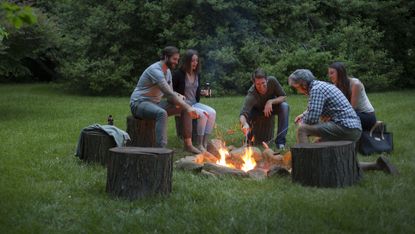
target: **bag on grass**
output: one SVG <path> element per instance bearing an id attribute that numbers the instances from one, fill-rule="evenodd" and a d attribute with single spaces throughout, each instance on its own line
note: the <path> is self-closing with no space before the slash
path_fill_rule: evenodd
<path id="1" fill-rule="evenodd" d="M 370 131 L 363 131 L 358 143 L 358 152 L 364 155 L 369 155 L 375 153 L 380 153 L 385 152 L 390 153 L 393 149 L 393 136 L 391 132 L 387 132 L 383 122 L 378 120 L 375 125 L 371 129 Z"/>

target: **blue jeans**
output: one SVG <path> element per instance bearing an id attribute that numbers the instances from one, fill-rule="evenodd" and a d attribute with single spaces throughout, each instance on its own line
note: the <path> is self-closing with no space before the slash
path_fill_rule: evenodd
<path id="1" fill-rule="evenodd" d="M 167 146 L 167 128 L 168 116 L 177 115 L 181 115 L 184 119 L 185 123 L 191 123 L 192 119 L 187 112 L 181 108 L 177 108 L 175 105 L 171 104 L 166 101 L 162 101 L 157 104 L 147 101 L 137 102 L 130 104 L 131 111 L 134 117 L 144 119 L 152 119 L 156 120 L 155 128 L 156 138 L 156 147 L 161 147 L 163 148 Z M 184 132 L 190 135 L 191 129 L 185 129 L 184 128 Z M 189 124 L 183 124 L 188 128 Z"/>
<path id="2" fill-rule="evenodd" d="M 273 108 L 272 115 L 277 115 L 278 117 L 278 126 L 277 135 L 275 140 L 275 144 L 278 146 L 280 144 L 286 144 L 286 136 L 288 131 L 289 115 L 289 105 L 285 102 L 284 102 L 277 105 L 273 105 Z M 265 116 L 263 110 L 252 109 L 251 113 L 250 113 L 248 121 L 250 122 L 255 119 L 255 117 L 261 116 Z"/>

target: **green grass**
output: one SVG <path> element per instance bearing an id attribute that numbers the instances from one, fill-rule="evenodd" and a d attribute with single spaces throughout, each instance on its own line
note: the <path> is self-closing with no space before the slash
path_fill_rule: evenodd
<path id="1" fill-rule="evenodd" d="M 319 233 L 369 232 L 374 233 L 413 233 L 415 229 L 415 175 L 415 160 L 413 146 L 415 125 L 414 121 L 415 91 L 390 92 L 370 94 L 370 98 L 377 111 L 378 118 L 385 121 L 389 130 L 394 133 L 395 149 L 390 159 L 402 173 L 399 177 L 393 177 L 380 172 L 365 173 L 363 180 L 354 186 L 340 189 L 321 189 L 301 186 L 291 182 L 290 178 L 278 178 L 261 181 L 228 178 L 214 179 L 174 170 L 173 191 L 170 196 L 144 199 L 131 202 L 112 198 L 105 193 L 106 169 L 98 165 L 86 165 L 73 156 L 81 129 L 93 123 L 105 124 L 109 113 L 114 116 L 116 126 L 125 130 L 125 119 L 129 112 L 129 97 L 92 97 L 67 95 L 60 91 L 58 86 L 41 85 L 1 85 L 0 91 L 0 233 L 146 233 L 150 232 L 173 233 L 271 233 L 284 232 Z M 238 116 L 243 97 L 202 99 L 201 101 L 216 108 L 218 116 L 218 127 L 215 133 L 230 143 L 239 146 L 243 138 L 238 128 Z M 291 96 L 287 99 L 291 107 L 288 146 L 295 143 L 295 128 L 292 123 L 295 116 L 305 108 L 306 100 L 305 96 Z M 175 136 L 173 117 L 169 123 L 169 147 L 174 148 L 176 159 L 185 155 L 181 143 Z M 363 161 L 373 161 L 376 156 L 358 158 Z M 228 129 L 238 130 L 235 134 L 225 134 Z"/>

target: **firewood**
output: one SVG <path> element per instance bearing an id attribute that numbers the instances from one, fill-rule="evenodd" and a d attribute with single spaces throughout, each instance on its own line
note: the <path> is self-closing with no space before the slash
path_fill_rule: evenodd
<path id="1" fill-rule="evenodd" d="M 287 169 L 287 168 L 284 167 L 279 165 L 275 165 L 271 166 L 268 172 L 268 177 L 281 176 L 286 176 L 290 175 L 290 173 Z"/>
<path id="2" fill-rule="evenodd" d="M 204 176 L 213 178 L 217 178 L 218 177 L 214 174 L 208 171 L 202 169 L 201 171 L 201 175 L 205 175 Z"/>
<path id="3" fill-rule="evenodd" d="M 218 158 L 220 158 L 220 156 L 219 149 L 224 148 L 225 148 L 225 145 L 221 140 L 217 139 L 210 139 L 207 146 L 207 151 Z"/>
<path id="4" fill-rule="evenodd" d="M 245 153 L 247 148 L 245 147 L 239 147 L 241 148 L 237 148 L 231 151 L 230 154 L 232 158 L 241 158 L 243 157 Z M 252 152 L 252 156 L 256 162 L 258 162 L 262 160 L 262 153 L 260 149 L 256 147 L 251 147 Z"/>
<path id="5" fill-rule="evenodd" d="M 247 172 L 250 178 L 256 179 L 259 180 L 265 179 L 267 176 L 267 170 L 259 168 L 254 168 L 256 169 L 253 169 Z"/>
<path id="6" fill-rule="evenodd" d="M 205 151 L 195 156 L 196 158 L 195 162 L 198 163 L 208 162 L 217 163 L 215 162 L 219 159 L 207 151 Z"/>
<path id="7" fill-rule="evenodd" d="M 203 168 L 203 164 L 196 163 L 194 160 L 191 160 L 183 158 L 175 162 L 176 168 L 182 170 L 196 172 L 201 172 L 202 168 Z"/>
<path id="8" fill-rule="evenodd" d="M 216 175 L 228 175 L 238 177 L 247 177 L 248 175 L 247 173 L 241 170 L 227 167 L 212 163 L 205 163 L 203 169 L 204 170 L 205 170 Z"/>

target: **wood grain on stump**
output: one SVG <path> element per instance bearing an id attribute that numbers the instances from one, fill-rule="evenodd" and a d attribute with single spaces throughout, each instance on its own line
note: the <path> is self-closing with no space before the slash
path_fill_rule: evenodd
<path id="1" fill-rule="evenodd" d="M 80 159 L 89 163 L 99 163 L 105 166 L 107 165 L 107 161 L 109 157 L 109 149 L 116 146 L 115 140 L 111 136 L 101 131 L 98 130 L 94 131 L 82 131 L 83 144 L 81 147 L 81 151 Z"/>
<path id="2" fill-rule="evenodd" d="M 333 141 L 311 144 L 298 144 L 291 148 L 292 158 L 292 180 L 306 186 L 329 187 L 343 187 L 352 185 L 358 181 L 361 177 L 362 173 L 359 167 L 354 143 L 350 141 Z"/>
<path id="3" fill-rule="evenodd" d="M 127 147 L 126 147 L 116 147 L 110 149 L 110 156 L 108 162 L 106 191 L 114 196 L 126 198 L 131 200 L 148 196 L 158 195 L 168 195 L 172 190 L 173 155 L 173 151 L 168 149 L 162 148 Z"/>
<path id="4" fill-rule="evenodd" d="M 132 116 L 128 116 L 127 119 L 127 131 L 132 141 L 127 144 L 128 146 L 145 147 L 153 147 L 156 145 L 155 126 L 156 121 L 154 120 L 148 120 L 136 118 Z"/>

